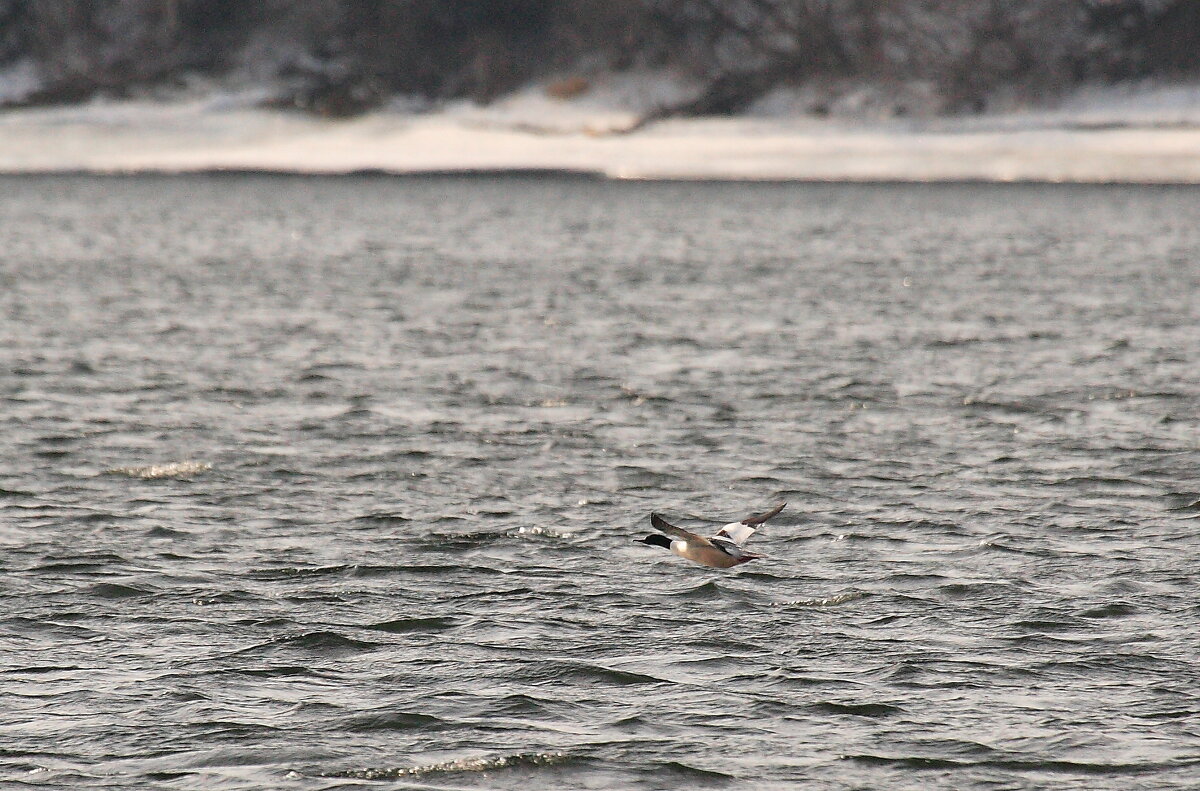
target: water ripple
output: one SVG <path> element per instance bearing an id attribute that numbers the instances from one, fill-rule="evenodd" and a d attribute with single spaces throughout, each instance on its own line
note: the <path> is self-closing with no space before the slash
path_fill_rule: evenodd
<path id="1" fill-rule="evenodd" d="M 1196 786 L 1196 649 L 1200 404 L 1200 205 L 1194 189 L 1084 186 L 661 184 L 535 179 L 294 179 L 248 176 L 0 178 L 0 555 L 0 785 L 113 789 L 546 788 L 1053 788 L 1181 791 Z M 784 499 L 789 507 L 753 537 L 765 558 L 721 572 L 636 543 L 658 510 L 705 531 Z"/>

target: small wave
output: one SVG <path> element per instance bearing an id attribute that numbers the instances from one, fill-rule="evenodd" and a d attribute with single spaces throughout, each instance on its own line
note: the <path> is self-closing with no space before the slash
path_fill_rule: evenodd
<path id="1" fill-rule="evenodd" d="M 105 470 L 103 474 L 150 480 L 173 478 L 177 479 L 188 478 L 212 469 L 212 464 L 207 462 L 193 461 L 182 461 L 159 465 L 134 466 L 110 468 Z"/>
<path id="2" fill-rule="evenodd" d="M 347 637 L 336 632 L 324 631 L 317 631 L 294 636 L 276 642 L 278 643 L 321 652 L 334 652 L 350 650 L 368 650 L 378 647 L 378 643 L 357 640 Z"/>
<path id="3" fill-rule="evenodd" d="M 34 493 L 20 490 L 13 490 L 0 487 L 0 498 L 32 498 L 36 496 Z"/>
<path id="4" fill-rule="evenodd" d="M 551 701 L 520 693 L 514 693 L 489 700 L 486 710 L 487 717 L 508 717 L 534 719 L 548 719 L 552 716 L 550 712 Z"/>
<path id="5" fill-rule="evenodd" d="M 31 568 L 28 570 L 39 574 L 54 573 L 84 573 L 121 565 L 128 564 L 129 560 L 118 554 L 107 552 L 94 553 L 46 558 L 49 562 Z"/>
<path id="6" fill-rule="evenodd" d="M 1011 625 L 1016 629 L 1040 634 L 1069 631 L 1076 631 L 1090 627 L 1073 620 L 1068 620 L 1049 618 L 1036 618 L 1016 621 Z"/>
<path id="7" fill-rule="evenodd" d="M 173 528 L 169 528 L 164 526 L 156 526 L 146 531 L 146 536 L 153 538 L 172 538 L 189 535 L 186 531 Z"/>
<path id="8" fill-rule="evenodd" d="M 418 537 L 421 543 L 434 549 L 443 550 L 462 550 L 473 549 L 508 540 L 512 537 L 509 532 L 497 530 L 487 530 L 483 531 L 469 531 L 453 533 L 428 533 Z"/>
<path id="9" fill-rule="evenodd" d="M 931 339 L 925 342 L 926 347 L 934 349 L 941 348 L 952 348 L 972 345 L 983 344 L 989 342 L 1011 342 L 1011 338 L 992 338 L 986 339 L 972 336 L 972 337 L 937 338 Z"/>
<path id="10" fill-rule="evenodd" d="M 519 753 L 505 756 L 468 758 L 409 767 L 383 768 L 372 768 L 325 774 L 326 777 L 335 777 L 368 780 L 384 780 L 461 773 L 478 773 L 508 769 L 527 768 L 561 765 L 577 760 L 562 752 L 540 752 L 538 753 Z"/>
<path id="11" fill-rule="evenodd" d="M 584 664 L 580 663 L 567 670 L 566 675 L 573 679 L 591 680 L 621 686 L 671 683 L 659 678 L 646 674 L 595 665 Z"/>
<path id="12" fill-rule="evenodd" d="M 400 524 L 414 521 L 412 517 L 396 511 L 378 511 L 363 514 L 354 518 L 353 521 L 362 523 L 373 524 Z"/>
<path id="13" fill-rule="evenodd" d="M 181 779 L 198 773 L 194 771 L 153 771 L 145 774 L 144 777 L 150 780 L 168 782 Z"/>
<path id="14" fill-rule="evenodd" d="M 1056 760 L 986 760 L 973 761 L 917 756 L 885 756 L 863 754 L 841 756 L 842 759 L 870 765 L 883 766 L 894 765 L 917 769 L 965 769 L 986 768 L 1041 773 L 1118 776 L 1150 773 L 1198 765 L 1200 761 L 1125 763 L 1099 763 Z"/>
<path id="15" fill-rule="evenodd" d="M 194 596 L 191 600 L 193 604 L 204 606 L 216 604 L 233 604 L 245 602 L 259 602 L 260 598 L 257 594 L 238 589 L 207 592 Z"/>
<path id="16" fill-rule="evenodd" d="M 706 600 L 722 598 L 725 592 L 723 588 L 715 581 L 710 580 L 697 586 L 667 594 L 671 596 L 688 599 Z"/>
<path id="17" fill-rule="evenodd" d="M 1114 618 L 1118 618 L 1130 616 L 1139 613 L 1139 608 L 1126 602 L 1114 602 L 1108 604 L 1088 609 L 1078 613 L 1080 617 L 1095 619 Z"/>
<path id="18" fill-rule="evenodd" d="M 462 625 L 460 620 L 449 616 L 440 617 L 423 617 L 405 618 L 371 624 L 360 628 L 364 629 L 392 633 L 400 633 L 442 631 Z"/>
<path id="19" fill-rule="evenodd" d="M 463 602 L 483 599 L 510 602 L 536 594 L 533 588 L 522 586 L 512 588 L 482 591 L 447 596 L 444 601 L 452 601 Z"/>
<path id="20" fill-rule="evenodd" d="M 872 718 L 880 718 L 899 714 L 905 712 L 901 707 L 878 703 L 856 704 L 851 704 L 831 702 L 822 702 L 811 705 L 812 709 L 820 713 L 837 714 L 846 714 L 856 716 Z"/>
<path id="21" fill-rule="evenodd" d="M 99 637 L 106 636 L 101 630 L 64 622 L 85 617 L 83 613 L 77 612 L 61 612 L 56 615 L 56 620 L 20 616 L 5 618 L 1 624 L 20 633 L 40 636 L 46 634 L 56 635 L 66 640 L 81 642 L 91 640 Z"/>
<path id="22" fill-rule="evenodd" d="M 271 569 L 254 569 L 246 572 L 245 576 L 255 580 L 266 581 L 327 576 L 345 572 L 354 566 L 342 565 L 332 566 L 296 567 L 286 567 Z"/>
<path id="23" fill-rule="evenodd" d="M 256 569 L 246 572 L 245 576 L 258 581 L 270 581 L 313 578 L 343 574 L 353 577 L 363 578 L 384 577 L 399 574 L 441 574 L 455 572 L 461 572 L 485 574 L 499 574 L 503 572 L 487 567 L 437 564 L 395 565 L 355 565 L 344 565 L 301 567 L 290 566 L 273 569 Z"/>
<path id="24" fill-rule="evenodd" d="M 660 764 L 653 770 L 654 776 L 659 777 L 664 773 L 672 775 L 678 779 L 686 778 L 688 782 L 695 783 L 710 784 L 715 783 L 722 784 L 739 779 L 736 776 L 714 770 L 696 767 L 677 761 L 669 761 Z"/>
<path id="25" fill-rule="evenodd" d="M 504 571 L 487 566 L 471 565 L 431 564 L 396 566 L 397 573 L 442 575 L 462 573 L 472 575 L 504 575 Z"/>
<path id="26" fill-rule="evenodd" d="M 995 581 L 951 583 L 938 586 L 935 590 L 951 599 L 983 598 L 990 594 L 999 596 L 1012 589 L 1011 583 Z"/>
<path id="27" fill-rule="evenodd" d="M 1013 401 L 1009 402 L 985 399 L 978 399 L 971 396 L 967 396 L 962 399 L 961 404 L 966 407 L 970 407 L 970 411 L 991 411 L 1006 415 L 1014 415 L 1018 416 L 1043 414 L 1051 411 L 1035 401 L 1025 402 Z"/>
<path id="28" fill-rule="evenodd" d="M 345 721 L 342 726 L 349 730 L 369 732 L 374 731 L 413 730 L 418 729 L 422 731 L 443 730 L 453 725 L 435 716 L 406 711 L 387 711 L 356 716 Z"/>
<path id="29" fill-rule="evenodd" d="M 1129 715 L 1140 719 L 1155 720 L 1164 720 L 1191 719 L 1200 714 L 1200 709 L 1182 709 L 1141 713 L 1134 712 Z"/>
<path id="30" fill-rule="evenodd" d="M 111 599 L 130 598 L 151 595 L 151 591 L 146 590 L 133 586 L 124 585 L 116 583 L 99 583 L 88 588 L 90 593 L 101 598 Z"/>
<path id="31" fill-rule="evenodd" d="M 236 668 L 218 671 L 222 674 L 245 676 L 258 678 L 297 677 L 330 678 L 329 674 L 319 672 L 307 667 L 292 665 L 282 665 L 259 668 Z"/>
<path id="32" fill-rule="evenodd" d="M 291 595 L 284 597 L 285 601 L 296 603 L 323 602 L 329 602 L 346 603 L 352 600 L 345 595 L 329 592 L 317 592 L 313 593 L 308 593 Z"/>
<path id="33" fill-rule="evenodd" d="M 404 571 L 406 567 L 391 565 L 359 564 L 344 567 L 346 571 L 351 577 L 360 578 L 374 578 L 391 576 Z"/>
<path id="34" fill-rule="evenodd" d="M 380 647 L 379 643 L 358 640 L 330 631 L 315 631 L 275 639 L 235 651 L 227 656 L 241 656 L 292 648 L 322 654 L 354 653 L 373 650 Z"/>
<path id="35" fill-rule="evenodd" d="M 919 756 L 883 756 L 868 754 L 842 755 L 841 759 L 874 766 L 902 766 L 907 768 L 924 769 L 952 768 L 976 766 L 980 763 L 951 760 L 947 759 L 923 757 Z"/>
<path id="36" fill-rule="evenodd" d="M 668 489 L 679 482 L 679 478 L 673 474 L 660 472 L 638 466 L 622 465 L 615 469 L 619 490 L 625 491 L 649 489 Z"/>
<path id="37" fill-rule="evenodd" d="M 38 437 L 37 441 L 43 444 L 53 446 L 62 446 L 74 444 L 80 440 L 79 436 L 74 435 L 54 434 Z"/>
<path id="38" fill-rule="evenodd" d="M 607 729 L 629 734 L 640 734 L 647 733 L 658 735 L 659 731 L 658 726 L 649 719 L 636 715 L 629 716 L 620 718 L 607 724 Z"/>
<path id="39" fill-rule="evenodd" d="M 990 550 L 995 550 L 1008 553 L 1023 555 L 1041 556 L 1046 553 L 1030 549 L 1025 549 L 1008 545 L 1003 542 L 1011 537 L 1006 534 L 1000 533 L 982 538 L 978 543 L 979 547 Z"/>
<path id="40" fill-rule="evenodd" d="M 529 527 L 522 526 L 516 530 L 508 532 L 506 535 L 513 538 L 522 538 L 532 536 L 541 536 L 559 539 L 569 539 L 574 537 L 573 532 L 565 532 L 537 526 Z"/>
<path id="41" fill-rule="evenodd" d="M 740 483 L 749 485 L 760 485 L 765 487 L 776 486 L 787 482 L 774 476 L 760 475 L 752 475 L 750 476 L 742 476 L 735 479 Z"/>
<path id="42" fill-rule="evenodd" d="M 849 532 L 836 534 L 824 533 L 820 537 L 825 538 L 832 536 L 834 541 L 843 542 L 852 542 L 894 544 L 902 545 L 910 543 L 909 539 L 900 537 L 881 535 L 872 535 L 860 533 Z M 893 523 L 907 528 L 911 523 Z"/>
<path id="43" fill-rule="evenodd" d="M 46 665 L 44 666 L 36 666 L 20 667 L 0 670 L 0 674 L 38 675 L 54 673 L 75 671 L 85 669 L 81 666 L 75 665 Z"/>
<path id="44" fill-rule="evenodd" d="M 772 607 L 830 607 L 870 597 L 870 593 L 863 591 L 849 591 L 847 592 L 826 597 L 799 599 L 767 603 Z"/>
<path id="45" fill-rule="evenodd" d="M 1166 510 L 1184 512 L 1200 512 L 1200 493 L 1194 492 L 1170 492 L 1166 496 L 1168 503 Z"/>
<path id="46" fill-rule="evenodd" d="M 120 518 L 118 515 L 109 513 L 95 512 L 94 513 L 84 514 L 74 517 L 73 521 L 79 524 L 87 525 L 88 524 L 107 524 L 117 522 Z"/>
<path id="47" fill-rule="evenodd" d="M 519 671 L 513 674 L 536 683 L 583 682 L 596 682 L 619 686 L 629 686 L 670 683 L 665 680 L 650 675 L 579 661 L 546 660 L 541 662 L 528 663 Z"/>
<path id="48" fill-rule="evenodd" d="M 364 366 L 360 363 L 348 361 L 337 361 L 335 362 L 319 362 L 308 365 L 303 372 L 305 373 L 347 371 L 351 371 L 362 370 Z"/>

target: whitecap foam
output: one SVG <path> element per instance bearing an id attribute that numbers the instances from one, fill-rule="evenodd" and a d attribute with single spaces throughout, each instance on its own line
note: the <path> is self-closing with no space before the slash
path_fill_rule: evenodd
<path id="1" fill-rule="evenodd" d="M 190 477 L 213 468 L 211 463 L 198 461 L 188 460 L 158 465 L 133 466 L 112 468 L 105 470 L 104 474 L 115 475 L 121 475 L 133 478 L 148 479 L 181 478 Z"/>

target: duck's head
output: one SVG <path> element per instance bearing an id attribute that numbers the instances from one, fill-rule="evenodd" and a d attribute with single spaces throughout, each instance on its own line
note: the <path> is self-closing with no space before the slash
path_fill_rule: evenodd
<path id="1" fill-rule="evenodd" d="M 671 541 L 667 536 L 660 534 L 651 534 L 642 539 L 634 539 L 635 543 L 643 543 L 649 545 L 658 546 L 669 549 L 671 546 Z"/>

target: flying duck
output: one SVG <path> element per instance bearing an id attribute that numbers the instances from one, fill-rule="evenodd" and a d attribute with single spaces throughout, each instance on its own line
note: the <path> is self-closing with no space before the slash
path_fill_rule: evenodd
<path id="1" fill-rule="evenodd" d="M 642 539 L 634 539 L 639 543 L 663 547 L 684 558 L 703 565 L 718 568 L 727 568 L 767 556 L 744 551 L 743 546 L 756 531 L 756 527 L 780 513 L 787 504 L 781 503 L 770 511 L 725 525 L 714 535 L 707 538 L 670 524 L 656 513 L 651 513 L 651 525 L 664 534 L 651 534 Z"/>

